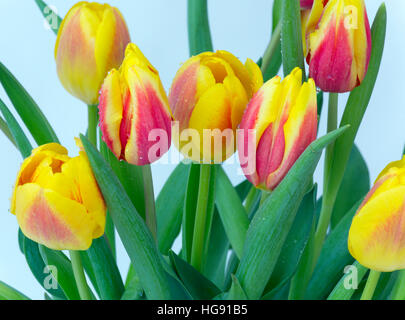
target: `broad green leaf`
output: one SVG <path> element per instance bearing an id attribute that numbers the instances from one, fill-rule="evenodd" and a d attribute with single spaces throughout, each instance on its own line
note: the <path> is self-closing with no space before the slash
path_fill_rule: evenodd
<path id="1" fill-rule="evenodd" d="M 249 220 L 246 212 L 238 195 L 226 174 L 220 166 L 218 169 L 218 178 L 216 194 L 216 203 L 225 231 L 232 246 L 239 258 L 242 256 L 243 247 L 249 225 Z"/>
<path id="2" fill-rule="evenodd" d="M 188 0 L 188 32 L 189 48 L 190 56 L 196 55 L 203 52 L 208 51 L 213 51 L 213 47 L 212 43 L 208 17 L 207 0 Z"/>
<path id="3" fill-rule="evenodd" d="M 149 299 L 168 299 L 171 297 L 168 283 L 162 263 L 161 258 L 152 236 L 145 223 L 135 208 L 118 179 L 111 168 L 105 161 L 101 155 L 89 141 L 85 136 L 81 135 L 82 142 L 87 154 L 95 176 L 108 208 L 111 216 L 125 248 L 138 275 L 146 294 Z"/>
<path id="4" fill-rule="evenodd" d="M 231 288 L 226 298 L 228 299 L 226 300 L 248 300 L 248 299 L 245 292 L 243 290 L 237 278 L 233 275 L 231 275 L 232 279 L 232 283 Z"/>
<path id="5" fill-rule="evenodd" d="M 16 143 L 8 126 L 4 119 L 1 116 L 0 118 L 0 129 L 4 134 L 10 141 L 13 144 L 17 147 Z"/>
<path id="6" fill-rule="evenodd" d="M 354 145 L 345 171 L 341 185 L 337 195 L 331 221 L 332 227 L 333 229 L 342 218 L 359 199 L 365 196 L 370 189 L 370 178 L 368 168 L 366 163 L 359 150 L 356 145 Z"/>
<path id="7" fill-rule="evenodd" d="M 36 103 L 24 88 L 7 68 L 0 62 L 0 83 L 1 83 L 17 112 L 39 146 L 50 142 L 59 142 L 55 133 L 44 115 Z"/>
<path id="8" fill-rule="evenodd" d="M 295 67 L 299 67 L 303 73 L 303 79 L 305 79 L 305 69 L 302 38 L 301 23 L 300 0 L 284 0 L 281 5 L 282 7 L 282 14 L 281 47 L 282 57 L 284 76 L 287 76 Z"/>
<path id="9" fill-rule="evenodd" d="M 250 299 L 256 299 L 260 298 L 267 283 L 273 271 L 287 236 L 290 230 L 301 202 L 306 192 L 322 152 L 322 150 L 344 132 L 348 128 L 341 128 L 313 142 L 303 153 L 293 166 L 280 184 L 270 195 L 264 202 L 255 215 L 248 230 L 241 260 L 236 275 L 245 292 Z"/>
<path id="10" fill-rule="evenodd" d="M 281 30 L 281 24 L 280 20 L 282 11 L 282 0 L 275 0 L 273 4 L 272 15 L 272 37 L 264 55 L 262 60 L 261 67 L 264 82 L 276 76 L 281 66 L 282 61 L 281 48 L 281 38 L 280 34 Z"/>
<path id="11" fill-rule="evenodd" d="M 145 219 L 145 201 L 144 194 L 143 179 L 142 168 L 139 166 L 132 165 L 124 161 L 119 161 L 106 145 L 103 141 L 101 144 L 101 150 L 106 160 L 109 164 L 113 170 L 115 174 L 119 179 L 126 192 L 136 209 L 143 219 Z"/>
<path id="12" fill-rule="evenodd" d="M 35 0 L 35 1 L 39 8 L 42 14 L 47 21 L 52 31 L 57 35 L 58 31 L 63 19 L 56 14 L 52 9 L 52 8 L 47 5 L 44 1 L 40 0 Z"/>
<path id="13" fill-rule="evenodd" d="M 193 237 L 196 207 L 198 196 L 198 191 L 200 171 L 200 165 L 192 163 L 190 167 L 184 205 L 183 209 L 182 232 L 182 256 L 184 260 L 189 261 L 191 260 L 191 253 Z"/>
<path id="14" fill-rule="evenodd" d="M 59 283 L 55 289 L 51 286 L 45 286 L 45 281 L 49 281 L 51 276 L 50 271 L 46 266 L 39 250 L 39 245 L 35 242 L 22 235 L 23 237 L 23 242 L 24 252 L 26 259 L 28 265 L 32 273 L 40 285 L 48 292 L 53 296 L 55 296 L 61 299 L 66 299 L 66 297 Z"/>
<path id="15" fill-rule="evenodd" d="M 288 281 L 289 281 L 296 271 L 302 255 L 310 235 L 315 216 L 315 209 L 317 188 L 316 184 L 305 196 L 302 201 L 298 210 L 296 217 L 289 233 L 285 241 L 276 265 L 268 283 L 265 292 L 269 292 L 273 289 L 279 289 Z"/>
<path id="16" fill-rule="evenodd" d="M 224 286 L 225 290 L 229 290 L 232 284 L 232 275 L 235 274 L 239 264 L 239 260 L 235 252 L 236 251 L 232 251 L 228 260 L 225 272 L 225 281 Z"/>
<path id="17" fill-rule="evenodd" d="M 355 263 L 345 270 L 345 274 L 338 283 L 330 294 L 327 299 L 330 300 L 350 300 L 352 296 L 356 290 L 358 284 L 364 277 L 368 270 L 366 267 L 364 267 L 359 263 L 356 260 Z M 353 283 L 353 281 L 357 281 L 357 283 Z"/>
<path id="18" fill-rule="evenodd" d="M 276 288 L 264 295 L 261 299 L 262 300 L 288 300 L 289 298 L 289 290 L 291 281 L 287 281 L 287 282 L 282 285 L 282 286 Z"/>
<path id="19" fill-rule="evenodd" d="M 179 234 L 181 227 L 183 209 L 188 176 L 189 174 L 190 166 L 180 163 L 175 169 L 170 176 L 161 190 L 157 198 L 156 203 L 157 229 L 159 249 L 161 253 L 167 255 L 169 250 L 172 246 L 174 241 Z"/>
<path id="20" fill-rule="evenodd" d="M 222 288 L 224 284 L 225 271 L 225 267 L 227 259 L 229 247 L 229 242 L 217 209 L 215 209 L 212 224 L 207 255 L 205 264 L 203 270 L 203 274 L 215 284 L 220 288 Z"/>
<path id="21" fill-rule="evenodd" d="M 105 238 L 101 237 L 97 239 L 94 239 L 91 247 L 86 252 L 89 258 L 95 277 L 101 300 L 116 300 L 120 299 L 124 291 L 124 285 L 120 274 L 114 258 Z"/>
<path id="22" fill-rule="evenodd" d="M 125 288 L 125 290 L 121 298 L 121 300 L 140 300 L 143 296 L 143 289 L 138 276 L 136 275 L 132 276 L 130 280 L 127 284 Z"/>
<path id="23" fill-rule="evenodd" d="M 348 99 L 347 104 L 340 124 L 341 128 L 349 123 L 350 127 L 346 133 L 336 140 L 333 151 L 333 160 L 331 164 L 329 180 L 327 187 L 329 197 L 332 201 L 328 201 L 333 203 L 341 184 L 353 144 L 362 120 L 370 100 L 377 78 L 383 53 L 386 32 L 387 16 L 384 2 L 380 7 L 376 15 L 371 31 L 372 43 L 371 56 L 367 73 L 361 85 L 352 91 Z"/>
<path id="24" fill-rule="evenodd" d="M 97 284 L 97 281 L 94 269 L 89 257 L 89 256 L 87 253 L 87 251 L 80 251 L 80 256 L 82 263 L 83 267 L 95 290 L 99 298 L 101 296 L 100 291 Z"/>
<path id="25" fill-rule="evenodd" d="M 383 281 L 384 279 L 384 273 L 380 279 L 380 280 L 375 291 L 375 293 L 373 297 L 373 300 L 393 300 L 393 295 L 395 292 L 395 287 L 396 287 L 399 280 L 400 275 L 403 270 L 399 270 L 401 271 L 396 271 L 388 274 L 389 276 L 389 280 L 385 282 Z"/>
<path id="26" fill-rule="evenodd" d="M 0 110 L 4 117 L 6 121 L 12 137 L 21 153 L 23 158 L 30 156 L 32 149 L 32 147 L 28 139 L 20 126 L 17 121 L 2 100 L 0 98 Z"/>
<path id="27" fill-rule="evenodd" d="M 30 300 L 29 298 L 17 290 L 13 288 L 5 283 L 1 281 L 0 282 L 0 300 Z"/>
<path id="28" fill-rule="evenodd" d="M 80 300 L 80 296 L 77 289 L 72 267 L 70 260 L 60 251 L 51 250 L 44 246 L 40 245 L 39 250 L 43 260 L 47 266 L 55 266 L 57 274 L 51 273 L 47 274 L 55 278 L 58 283 L 69 300 Z"/>
<path id="29" fill-rule="evenodd" d="M 197 300 L 207 300 L 211 299 L 221 293 L 221 292 L 210 280 L 206 278 L 194 268 L 175 254 L 173 251 L 169 251 L 169 256 L 172 264 L 175 268 L 177 274 L 192 297 Z"/>
<path id="30" fill-rule="evenodd" d="M 313 300 L 325 299 L 333 289 L 335 285 L 339 280 L 345 267 L 352 264 L 355 261 L 348 251 L 347 242 L 348 235 L 352 220 L 361 202 L 361 199 L 353 207 L 330 233 L 325 241 L 318 261 L 308 285 L 305 296 L 306 299 L 315 299 Z M 329 279 L 326 282 L 325 279 Z"/>
<path id="31" fill-rule="evenodd" d="M 235 189 L 241 201 L 244 201 L 253 186 L 246 178 L 245 180 L 240 183 L 236 186 L 235 185 Z"/>

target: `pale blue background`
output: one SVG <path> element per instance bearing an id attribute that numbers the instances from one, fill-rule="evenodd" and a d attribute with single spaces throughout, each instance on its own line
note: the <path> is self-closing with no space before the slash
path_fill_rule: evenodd
<path id="1" fill-rule="evenodd" d="M 37 102 L 55 129 L 61 141 L 73 154 L 77 152 L 74 144 L 73 137 L 86 130 L 86 109 L 82 103 L 69 95 L 61 86 L 56 75 L 53 55 L 55 35 L 44 27 L 43 19 L 33 0 L 16 1 L 12 0 L 0 0 L 0 59 L 17 77 Z M 385 52 L 377 85 L 357 138 L 357 143 L 367 160 L 371 174 L 371 179 L 375 179 L 379 172 L 388 162 L 399 158 L 405 141 L 405 107 L 403 103 L 405 62 L 404 29 L 405 2 L 398 0 L 388 0 L 388 33 Z M 112 0 L 108 2 L 119 8 L 126 19 L 133 42 L 137 43 L 144 53 L 160 72 L 164 86 L 168 90 L 177 69 L 188 57 L 186 13 L 186 0 L 150 0 L 146 1 L 134 0 Z M 210 22 L 215 49 L 229 50 L 244 61 L 248 57 L 257 60 L 262 54 L 268 42 L 271 22 L 271 0 L 210 0 L 209 5 Z M 8 212 L 10 194 L 21 160 L 20 155 L 0 133 L 0 279 L 17 288 L 32 298 L 43 299 L 43 291 L 30 272 L 17 244 L 17 231 L 18 227 L 15 217 Z M 153 165 L 153 173 L 157 193 L 175 165 Z M 62 17 L 76 1 L 58 0 L 49 0 L 58 10 Z M 120 268 L 125 276 L 129 261 L 121 245 L 118 258 Z M 366 0 L 369 16 L 372 21 L 381 0 Z M 237 165 L 225 167 L 235 184 L 243 178 L 237 174 Z M 4 92 L 0 87 L 0 97 L 10 106 Z M 320 165 L 316 173 L 316 180 L 320 181 L 322 170 Z M 322 117 L 321 133 L 325 132 L 325 117 Z M 345 103 L 342 97 L 339 110 L 341 114 Z"/>

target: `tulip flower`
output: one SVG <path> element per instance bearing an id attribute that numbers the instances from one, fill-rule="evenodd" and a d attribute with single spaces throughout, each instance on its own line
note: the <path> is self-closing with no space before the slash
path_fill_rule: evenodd
<path id="1" fill-rule="evenodd" d="M 367 72 L 371 51 L 371 33 L 365 5 L 363 0 L 330 0 L 325 2 L 324 0 L 315 0 L 311 10 L 302 13 L 302 20 L 304 47 L 305 52 L 309 66 L 309 76 L 315 80 L 316 85 L 324 91 L 338 93 L 350 91 L 361 84 Z"/>
<path id="2" fill-rule="evenodd" d="M 377 179 L 373 187 L 364 200 L 353 219 L 348 238 L 348 247 L 351 254 L 360 263 L 368 268 L 378 271 L 385 272 L 391 272 L 397 270 L 405 269 L 405 156 L 402 160 L 391 163 L 383 170 Z"/>
<path id="3" fill-rule="evenodd" d="M 93 105 L 97 104 L 100 87 L 109 70 L 113 68 L 119 67 L 124 57 L 125 48 L 130 41 L 129 33 L 123 17 L 117 8 L 112 7 L 106 4 L 102 5 L 97 3 L 80 2 L 71 8 L 60 26 L 55 47 L 55 56 L 58 76 L 62 84 L 69 93 L 83 101 L 88 105 Z"/>
<path id="4" fill-rule="evenodd" d="M 86 155 L 82 150 L 78 157 L 70 158 L 65 148 L 55 143 L 50 143 L 33 150 L 31 156 L 25 159 L 18 174 L 11 202 L 11 213 L 15 214 L 19 225 L 25 236 L 52 249 L 59 250 L 86 250 L 91 246 L 92 240 L 100 237 L 104 234 L 106 215 L 106 207 Z"/>
<path id="5" fill-rule="evenodd" d="M 171 113 L 166 95 L 158 73 L 136 45 L 131 43 L 127 47 L 124 60 L 119 70 L 113 69 L 108 75 L 103 83 L 100 95 L 100 125 L 103 140 L 118 159 L 124 160 L 131 164 L 138 165 L 147 165 L 157 160 L 170 148 L 171 134 Z"/>
<path id="6" fill-rule="evenodd" d="M 197 162 L 216 163 L 224 161 L 235 152 L 235 141 L 234 136 L 248 102 L 263 83 L 263 79 L 260 69 L 252 60 L 248 59 L 244 65 L 233 55 L 226 51 L 218 51 L 214 53 L 210 52 L 202 53 L 189 59 L 178 71 L 172 84 L 169 96 L 169 101 L 173 114 L 174 120 L 178 122 L 179 137 L 174 139 L 174 143 L 183 155 Z M 186 135 L 192 138 L 190 142 L 183 137 Z M 221 137 L 225 137 L 225 143 Z"/>
<path id="7" fill-rule="evenodd" d="M 242 137 L 238 134 L 238 150 L 240 162 L 245 175 L 252 184 L 261 189 L 272 190 L 279 184 L 296 161 L 311 142 L 315 140 L 317 133 L 317 110 L 316 89 L 314 81 L 310 79 L 302 85 L 302 70 L 296 67 L 283 81 L 277 76 L 265 83 L 255 95 L 250 102 L 242 119 L 240 126 Z M 255 134 L 248 134 L 252 129 Z M 257 152 L 249 151 L 253 149 Z"/>

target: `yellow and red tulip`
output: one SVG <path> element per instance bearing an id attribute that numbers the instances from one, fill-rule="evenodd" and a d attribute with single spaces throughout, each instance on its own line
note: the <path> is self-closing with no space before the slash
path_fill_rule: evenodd
<path id="1" fill-rule="evenodd" d="M 129 33 L 123 17 L 119 10 L 106 4 L 102 5 L 97 3 L 79 2 L 71 8 L 60 26 L 55 47 L 55 56 L 58 76 L 62 84 L 67 91 L 84 102 L 89 105 L 97 104 L 100 87 L 109 70 L 113 68 L 119 67 L 124 57 L 125 48 L 130 41 Z"/>
<path id="2" fill-rule="evenodd" d="M 226 51 L 218 51 L 214 53 L 210 52 L 202 53 L 189 59 L 178 71 L 172 84 L 169 96 L 169 101 L 173 114 L 174 120 L 178 121 L 180 138 L 175 137 L 174 142 L 177 148 L 187 157 L 198 162 L 223 162 L 235 152 L 235 133 L 248 102 L 263 83 L 263 79 L 260 69 L 252 60 L 248 59 L 244 65 L 233 55 Z M 223 141 L 218 144 L 214 142 L 204 144 L 204 130 L 213 130 L 213 136 L 223 134 L 228 142 Z M 187 147 L 189 142 L 181 138 L 182 133 L 190 130 L 198 133 L 191 142 L 196 152 L 191 152 Z"/>
<path id="3" fill-rule="evenodd" d="M 137 46 L 131 43 L 127 47 L 124 60 L 119 70 L 114 69 L 109 73 L 104 82 L 100 94 L 100 125 L 103 139 L 116 157 L 135 165 L 147 165 L 157 160 L 169 150 L 171 139 L 171 114 L 167 97 L 157 71 L 146 58 Z M 155 148 L 157 136 L 160 147 Z"/>
<path id="4" fill-rule="evenodd" d="M 351 255 L 363 265 L 369 268 L 377 271 L 390 272 L 397 270 L 405 269 L 405 156 L 402 160 L 390 163 L 381 173 L 377 179 L 373 187 L 364 200 L 353 219 L 348 238 L 348 247 Z"/>
<path id="5" fill-rule="evenodd" d="M 315 140 L 317 132 L 317 110 L 316 89 L 314 81 L 310 79 L 302 85 L 302 70 L 296 67 L 283 81 L 277 76 L 265 83 L 255 95 L 250 102 L 242 119 L 240 126 L 243 136 L 238 135 L 238 151 L 242 168 L 249 181 L 258 188 L 272 190 L 280 183 L 295 162 L 311 142 Z M 249 134 L 252 129 L 255 134 Z M 252 148 L 257 152 L 251 152 Z"/>
<path id="6" fill-rule="evenodd" d="M 25 236 L 52 249 L 59 250 L 86 250 L 91 246 L 92 240 L 100 237 L 104 234 L 106 215 L 106 207 L 86 155 L 82 150 L 78 157 L 70 158 L 65 148 L 55 143 L 50 143 L 33 150 L 32 155 L 24 161 L 18 174 L 11 202 L 11 213 L 15 214 L 21 229 Z"/>
<path id="7" fill-rule="evenodd" d="M 371 33 L 364 0 L 314 0 L 312 8 L 302 13 L 302 20 L 304 47 L 305 52 L 309 66 L 309 76 L 314 79 L 317 86 L 326 92 L 333 92 L 337 93 L 350 91 L 361 84 L 367 72 L 371 51 Z"/>

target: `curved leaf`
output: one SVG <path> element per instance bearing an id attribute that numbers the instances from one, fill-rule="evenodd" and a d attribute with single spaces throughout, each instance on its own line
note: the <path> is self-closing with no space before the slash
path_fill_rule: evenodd
<path id="1" fill-rule="evenodd" d="M 248 230 L 241 260 L 236 275 L 245 292 L 250 299 L 256 299 L 260 298 L 267 283 L 273 271 L 281 251 L 283 245 L 293 222 L 300 204 L 304 196 L 321 155 L 323 149 L 332 142 L 348 128 L 346 127 L 334 131 L 327 135 L 315 141 L 307 148 L 294 165 L 280 184 L 270 195 L 264 202 L 255 215 Z"/>
<path id="2" fill-rule="evenodd" d="M 35 0 L 35 1 L 39 8 L 42 14 L 47 21 L 52 31 L 57 35 L 58 31 L 63 19 L 56 14 L 57 13 L 52 10 L 52 8 L 47 5 L 44 1 L 40 0 Z"/>
<path id="3" fill-rule="evenodd" d="M 29 298 L 17 290 L 13 288 L 5 283 L 1 281 L 0 282 L 0 300 L 30 300 Z"/>
<path id="4" fill-rule="evenodd" d="M 157 226 L 157 230 L 159 249 L 163 254 L 167 254 L 169 250 L 172 246 L 174 241 L 179 234 L 181 227 L 183 209 L 186 190 L 187 181 L 190 169 L 188 165 L 180 163 L 175 169 L 170 176 L 161 190 L 157 198 L 156 203 Z"/>
<path id="5" fill-rule="evenodd" d="M 35 140 L 40 145 L 52 142 L 59 142 L 56 135 L 45 116 L 32 98 L 24 88 L 7 68 L 0 62 L 0 83 L 1 83 L 17 112 Z"/>
<path id="6" fill-rule="evenodd" d="M 168 299 L 171 297 L 167 278 L 162 263 L 161 258 L 152 236 L 145 223 L 136 210 L 121 184 L 111 168 L 105 161 L 101 155 L 89 141 L 85 136 L 81 135 L 82 142 L 87 154 L 95 176 L 105 200 L 111 216 L 135 270 L 138 275 L 146 294 L 149 299 Z"/>

